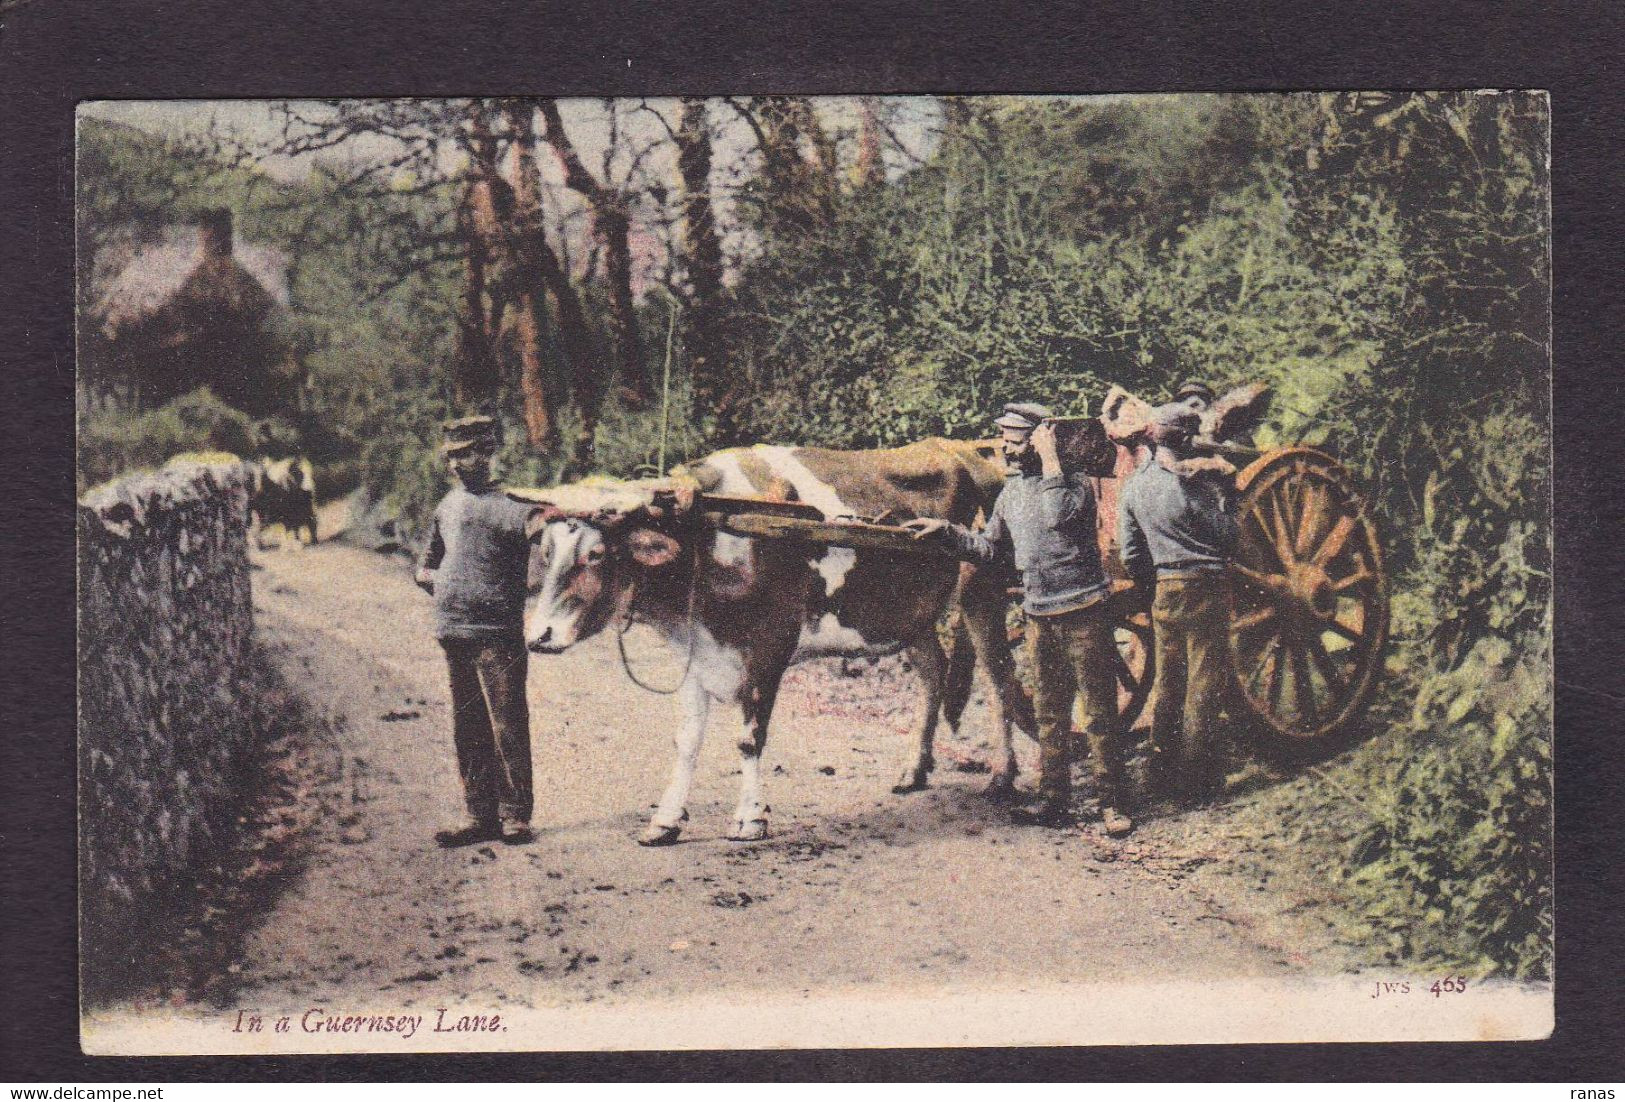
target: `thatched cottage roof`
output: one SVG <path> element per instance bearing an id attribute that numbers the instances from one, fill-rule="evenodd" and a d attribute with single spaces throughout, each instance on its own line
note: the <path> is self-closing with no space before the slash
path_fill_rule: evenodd
<path id="1" fill-rule="evenodd" d="M 109 338 L 155 319 L 166 307 L 179 301 L 221 308 L 235 314 L 262 315 L 289 302 L 287 275 L 290 259 L 278 249 L 233 239 L 228 249 L 214 253 L 204 231 L 198 226 L 178 226 L 163 230 L 157 243 L 123 249 L 101 265 L 105 271 L 94 311 Z"/>

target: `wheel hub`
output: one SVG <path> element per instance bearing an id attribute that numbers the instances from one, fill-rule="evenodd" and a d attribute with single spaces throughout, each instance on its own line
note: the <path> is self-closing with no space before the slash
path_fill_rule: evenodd
<path id="1" fill-rule="evenodd" d="M 1297 562 L 1291 567 L 1287 575 L 1288 589 L 1294 602 L 1306 616 L 1321 620 L 1329 619 L 1336 613 L 1337 599 L 1331 580 L 1324 569 L 1310 562 Z"/>

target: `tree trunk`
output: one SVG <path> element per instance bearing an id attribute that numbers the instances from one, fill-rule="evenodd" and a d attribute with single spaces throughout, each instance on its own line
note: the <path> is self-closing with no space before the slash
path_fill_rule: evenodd
<path id="1" fill-rule="evenodd" d="M 884 183 L 885 177 L 880 131 L 879 113 L 880 107 L 875 98 L 866 96 L 860 99 L 860 130 L 858 151 L 853 174 L 854 183 L 859 189 L 866 190 L 876 188 Z"/>
<path id="2" fill-rule="evenodd" d="M 497 374 L 488 333 L 485 326 L 486 258 L 483 244 L 471 232 L 471 219 L 466 216 L 466 206 L 470 198 L 465 198 L 465 213 L 459 217 L 460 231 L 464 239 L 465 257 L 461 308 L 457 317 L 458 333 L 452 368 L 453 399 L 458 407 L 473 408 L 485 404 L 494 393 Z"/>
<path id="3" fill-rule="evenodd" d="M 715 420 L 714 439 L 722 447 L 739 443 L 738 409 L 739 389 L 730 363 L 725 332 L 725 311 L 722 251 L 710 194 L 712 147 L 706 120 L 705 100 L 686 97 L 677 136 L 679 173 L 683 187 L 682 210 L 685 245 L 684 262 L 692 292 L 685 320 L 684 344 L 688 353 L 697 413 L 709 412 Z"/>
<path id="4" fill-rule="evenodd" d="M 626 398 L 637 404 L 647 403 L 653 391 L 648 377 L 631 284 L 632 272 L 630 241 L 631 212 L 628 196 L 598 181 L 584 166 L 564 129 L 555 100 L 546 97 L 538 102 L 544 122 L 543 134 L 563 166 L 566 185 L 586 199 L 592 212 L 594 232 L 605 247 L 605 272 L 609 285 L 611 309 L 610 330 L 614 348 L 615 373 Z"/>
<path id="5" fill-rule="evenodd" d="M 826 225 L 832 218 L 836 168 L 834 144 L 823 129 L 807 97 L 761 96 L 751 99 L 751 110 L 759 121 L 769 218 L 794 234 L 805 234 Z M 802 150 L 803 138 L 807 143 L 807 151 Z"/>
<path id="6" fill-rule="evenodd" d="M 487 305 L 497 219 L 490 177 L 478 167 L 483 159 L 495 159 L 495 146 L 481 108 L 475 107 L 471 127 L 473 156 L 477 167 L 466 185 L 458 216 L 459 233 L 463 240 L 465 257 L 461 307 L 458 318 L 458 339 L 452 367 L 453 394 L 456 405 L 463 409 L 486 408 L 494 402 L 500 377 L 494 352 L 493 319 Z"/>
<path id="7" fill-rule="evenodd" d="M 515 254 L 520 287 L 530 293 L 534 308 L 530 315 L 538 324 L 536 335 L 540 345 L 540 305 L 535 296 L 544 287 L 553 301 L 560 345 L 568 370 L 568 379 L 581 421 L 569 448 L 566 477 L 581 475 L 591 468 L 594 439 L 603 393 L 598 370 L 598 359 L 581 300 L 558 256 L 547 241 L 534 153 L 536 137 L 532 121 L 533 105 L 526 100 L 509 104 L 508 112 L 514 135 L 517 219 Z"/>
<path id="8" fill-rule="evenodd" d="M 558 444 L 557 432 L 549 402 L 542 342 L 544 326 L 541 280 L 538 267 L 532 259 L 533 237 L 540 237 L 542 213 L 534 159 L 534 138 L 528 109 L 510 108 L 508 112 L 512 128 L 514 212 L 512 223 L 515 278 L 514 297 L 516 308 L 515 328 L 520 354 L 520 383 L 528 441 L 535 450 L 551 450 Z"/>
<path id="9" fill-rule="evenodd" d="M 535 253 L 543 281 L 553 298 L 562 350 L 570 368 L 575 400 L 580 419 L 575 439 L 571 443 L 569 463 L 565 471 L 566 477 L 577 477 L 591 469 L 593 458 L 594 440 L 604 393 L 597 355 L 580 298 L 553 250 L 541 239 Z"/>
<path id="10" fill-rule="evenodd" d="M 652 386 L 649 378 L 632 289 L 632 263 L 629 238 L 631 219 L 624 196 L 611 193 L 604 207 L 597 212 L 595 223 L 605 243 L 606 261 L 605 273 L 609 284 L 611 303 L 611 334 L 615 345 L 618 376 L 624 395 L 637 405 L 645 404 L 652 398 Z"/>

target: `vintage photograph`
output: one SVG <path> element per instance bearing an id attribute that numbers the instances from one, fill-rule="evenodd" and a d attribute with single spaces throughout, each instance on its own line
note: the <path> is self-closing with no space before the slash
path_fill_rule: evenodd
<path id="1" fill-rule="evenodd" d="M 76 115 L 80 1042 L 91 1055 L 1006 1046 L 1546 1038 L 1554 1025 L 1550 104 L 1541 91 L 1189 94 L 83 102 Z"/>

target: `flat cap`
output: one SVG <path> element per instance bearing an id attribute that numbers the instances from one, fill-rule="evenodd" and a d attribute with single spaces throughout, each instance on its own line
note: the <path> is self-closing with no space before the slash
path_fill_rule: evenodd
<path id="1" fill-rule="evenodd" d="M 994 420 L 994 424 L 1001 428 L 1031 430 L 1035 428 L 1043 421 L 1054 417 L 1053 412 L 1046 406 L 1031 402 L 1016 402 L 1004 404 L 1002 415 Z"/>
<path id="2" fill-rule="evenodd" d="M 1174 396 L 1176 402 L 1190 396 L 1199 396 L 1210 403 L 1216 398 L 1216 393 L 1211 386 L 1203 382 L 1195 380 L 1187 380 L 1179 384 Z"/>
<path id="3" fill-rule="evenodd" d="M 449 439 L 440 444 L 440 453 L 447 458 L 459 456 L 472 455 L 492 455 L 496 449 L 494 440 L 488 437 L 472 439 Z"/>
<path id="4" fill-rule="evenodd" d="M 499 429 L 499 423 L 496 418 L 486 415 L 473 415 L 443 422 L 442 431 L 447 440 L 474 440 L 486 437 L 495 437 Z"/>

